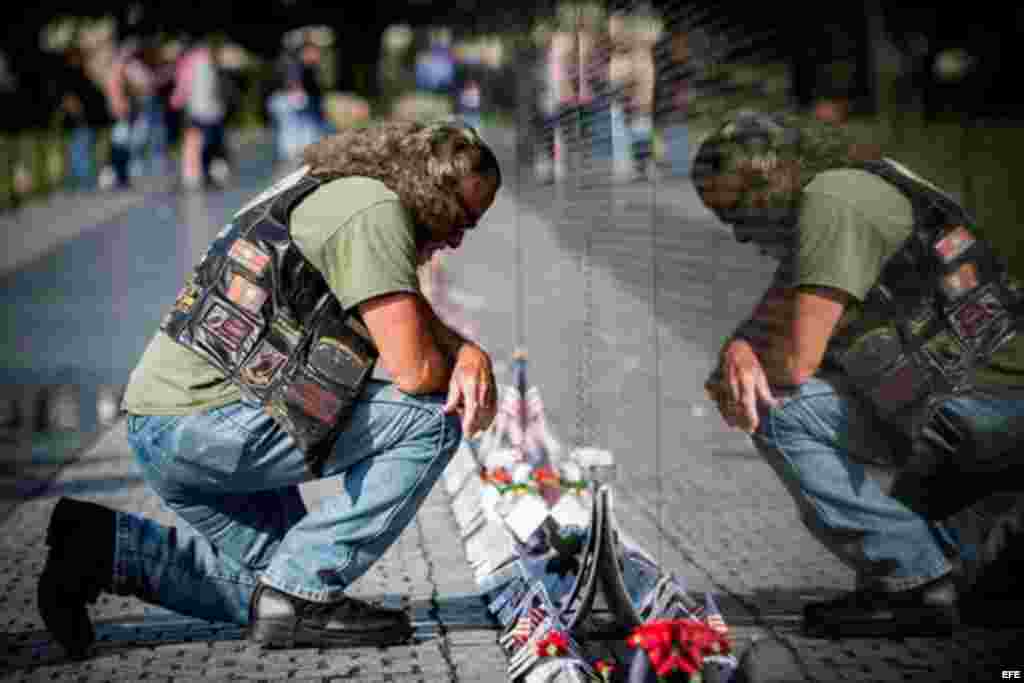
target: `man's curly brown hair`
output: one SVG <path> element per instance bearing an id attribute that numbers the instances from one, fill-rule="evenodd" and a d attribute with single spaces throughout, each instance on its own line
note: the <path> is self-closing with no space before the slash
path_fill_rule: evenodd
<path id="1" fill-rule="evenodd" d="M 458 184 L 460 179 L 475 174 L 493 177 L 500 188 L 501 172 L 494 153 L 473 128 L 454 122 L 428 123 L 396 121 L 361 128 L 349 129 L 323 139 L 303 150 L 303 161 L 310 166 L 310 174 L 327 177 L 360 176 L 378 179 L 398 195 L 401 202 L 411 213 L 418 230 L 427 229 L 430 235 L 443 235 L 454 226 L 470 224 L 474 217 L 468 216 L 459 199 Z"/>

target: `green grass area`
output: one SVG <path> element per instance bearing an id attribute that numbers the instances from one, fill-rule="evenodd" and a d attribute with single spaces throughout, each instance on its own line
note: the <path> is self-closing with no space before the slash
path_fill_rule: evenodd
<path id="1" fill-rule="evenodd" d="M 906 164 L 956 196 L 975 218 L 979 232 L 989 239 L 1008 260 L 1015 275 L 1024 278 L 1024 237 L 1020 225 L 1024 194 L 1021 190 L 1024 179 L 1024 128 L 1016 123 L 983 122 L 971 127 L 952 121 L 926 123 L 914 114 L 882 121 L 878 120 L 852 121 L 851 125 L 861 134 L 881 144 L 885 154 Z"/>

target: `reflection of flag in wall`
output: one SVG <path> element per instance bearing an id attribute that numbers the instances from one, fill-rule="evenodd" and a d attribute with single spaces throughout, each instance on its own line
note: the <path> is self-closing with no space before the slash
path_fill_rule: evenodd
<path id="1" fill-rule="evenodd" d="M 501 416 L 501 424 L 505 437 L 511 445 L 521 448 L 524 442 L 523 417 L 523 401 L 517 390 L 513 387 L 507 387 L 503 401 L 499 409 Z"/>
<path id="2" fill-rule="evenodd" d="M 546 616 L 546 612 L 541 607 L 531 606 L 518 618 L 514 626 L 503 638 L 503 642 L 506 643 L 513 641 L 520 646 L 528 640 L 533 632 L 544 620 Z"/>
<path id="3" fill-rule="evenodd" d="M 523 459 L 522 453 L 524 438 L 522 420 L 522 405 L 515 388 L 505 385 L 499 387 L 500 393 L 497 413 L 494 421 L 485 434 L 480 446 L 480 453 L 487 454 L 496 449 L 512 449 L 519 453 L 519 461 Z"/>
<path id="4" fill-rule="evenodd" d="M 724 636 L 729 636 L 729 629 L 723 618 L 720 610 L 711 592 L 707 592 L 705 597 L 704 620 L 713 630 Z"/>
<path id="5" fill-rule="evenodd" d="M 527 460 L 531 465 L 538 466 L 545 464 L 554 464 L 553 460 L 561 453 L 561 446 L 553 436 L 546 421 L 543 404 L 539 392 L 536 387 L 532 387 L 525 398 L 526 410 L 524 442 Z"/>

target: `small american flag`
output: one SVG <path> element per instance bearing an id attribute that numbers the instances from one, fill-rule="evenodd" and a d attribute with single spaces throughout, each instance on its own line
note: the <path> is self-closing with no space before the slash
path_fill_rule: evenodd
<path id="1" fill-rule="evenodd" d="M 729 630 L 722 616 L 719 608 L 712 593 L 708 592 L 705 596 L 704 619 L 705 623 L 714 631 L 724 636 L 728 636 Z"/>
<path id="2" fill-rule="evenodd" d="M 544 621 L 546 614 L 544 610 L 538 607 L 530 607 L 524 614 L 520 616 L 512 630 L 504 638 L 510 639 L 521 645 L 529 639 L 533 631 Z"/>
<path id="3" fill-rule="evenodd" d="M 935 245 L 935 250 L 943 261 L 947 263 L 953 260 L 967 250 L 967 248 L 974 244 L 975 239 L 971 233 L 963 226 L 956 226 L 939 241 Z"/>
<path id="4" fill-rule="evenodd" d="M 722 617 L 719 613 L 708 614 L 705 620 L 709 627 L 718 633 L 724 636 L 728 635 L 729 631 L 728 627 Z"/>

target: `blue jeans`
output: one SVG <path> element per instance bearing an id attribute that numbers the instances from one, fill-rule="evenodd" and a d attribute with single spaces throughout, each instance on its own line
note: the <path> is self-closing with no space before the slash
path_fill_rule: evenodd
<path id="1" fill-rule="evenodd" d="M 821 375 L 803 383 L 792 393 L 781 397 L 777 408 L 763 407 L 754 441 L 760 453 L 774 469 L 797 504 L 802 520 L 809 532 L 856 572 L 859 586 L 891 591 L 907 590 L 949 573 L 953 568 L 949 560 L 974 553 L 959 540 L 955 528 L 949 528 L 941 521 L 931 520 L 886 492 L 869 475 L 857 454 L 876 453 L 893 448 L 882 427 L 866 405 L 854 397 L 840 379 Z M 939 409 L 941 415 L 965 425 L 964 441 L 957 448 L 955 466 L 965 472 L 995 472 L 1011 458 L 1021 459 L 1018 446 L 1024 439 L 1024 400 L 970 395 L 947 400 Z"/>
<path id="2" fill-rule="evenodd" d="M 587 105 L 581 107 L 585 139 L 589 145 L 590 158 L 594 161 L 610 161 L 613 157 L 613 144 L 612 121 L 610 103 L 606 98 L 600 98 Z"/>
<path id="3" fill-rule="evenodd" d="M 690 172 L 690 156 L 688 127 L 686 123 L 671 123 L 663 126 L 663 134 L 666 164 L 670 175 L 679 178 L 687 177 Z"/>
<path id="4" fill-rule="evenodd" d="M 163 102 L 156 96 L 148 96 L 141 99 L 139 111 L 133 122 L 132 131 L 133 162 L 137 164 L 140 174 L 162 175 L 167 169 L 167 129 L 165 121 Z"/>
<path id="5" fill-rule="evenodd" d="M 110 159 L 115 175 L 116 186 L 122 188 L 130 187 L 130 164 L 132 155 L 131 122 L 128 118 L 117 120 L 112 127 L 110 143 Z"/>
<path id="6" fill-rule="evenodd" d="M 324 466 L 324 478 L 342 474 L 336 493 L 307 511 L 297 486 L 311 477 L 292 438 L 256 405 L 241 401 L 187 416 L 128 416 L 128 437 L 145 481 L 185 523 L 172 529 L 128 513 L 118 512 L 113 588 L 116 593 L 133 595 L 181 613 L 213 621 L 248 623 L 249 602 L 258 581 L 314 602 L 333 602 L 382 555 L 406 527 L 448 463 L 462 436 L 458 416 L 443 414 L 444 395 L 409 396 L 386 382 L 369 382 Z"/>
<path id="7" fill-rule="evenodd" d="M 201 160 L 202 173 L 204 180 L 208 181 L 212 180 L 211 167 L 213 161 L 218 158 L 228 161 L 228 151 L 225 145 L 225 125 L 223 121 L 211 123 L 204 123 L 196 122 L 202 133 Z"/>
<path id="8" fill-rule="evenodd" d="M 95 130 L 88 126 L 76 126 L 71 131 L 68 150 L 69 154 L 69 171 L 67 180 L 69 185 L 74 189 L 81 190 L 90 190 L 95 188 L 96 182 L 95 154 L 96 134 Z"/>

